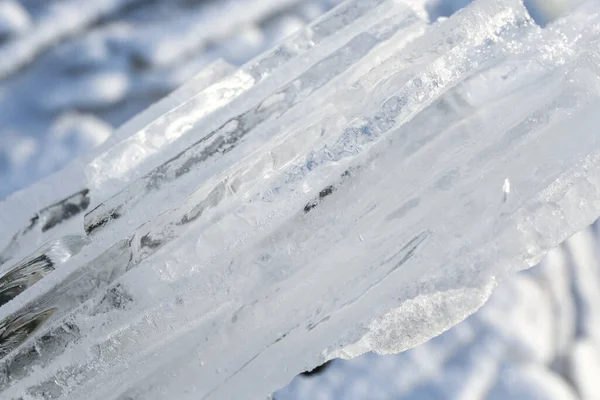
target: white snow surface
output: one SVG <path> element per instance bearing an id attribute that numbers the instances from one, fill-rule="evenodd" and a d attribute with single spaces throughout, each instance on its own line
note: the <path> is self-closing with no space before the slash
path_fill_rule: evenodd
<path id="1" fill-rule="evenodd" d="M 538 263 L 546 252 L 600 216 L 600 147 L 595 134 L 598 122 L 600 6 L 591 0 L 543 29 L 533 23 L 520 1 L 481 0 L 455 13 L 468 2 L 430 2 L 389 0 L 349 1 L 304 27 L 338 2 L 269 1 L 189 2 L 88 1 L 8 2 L 0 8 L 0 156 L 1 196 L 11 194 L 0 206 L 0 334 L 2 398 L 67 399 L 261 398 L 287 383 L 297 373 L 336 357 L 351 358 L 370 351 L 387 354 L 414 348 L 397 356 L 380 357 L 369 353 L 350 361 L 335 360 L 320 376 L 297 378 L 275 398 L 461 398 L 595 399 L 600 335 L 597 240 L 594 228 L 580 233 L 559 250 L 552 250 L 541 266 L 504 281 L 508 275 Z M 531 9 L 539 20 L 565 14 L 565 3 Z M 185 81 L 185 85 L 112 133 L 120 124 Z M 14 191 L 71 163 L 67 167 L 25 190 Z M 438 337 L 487 302 L 479 312 Z"/>

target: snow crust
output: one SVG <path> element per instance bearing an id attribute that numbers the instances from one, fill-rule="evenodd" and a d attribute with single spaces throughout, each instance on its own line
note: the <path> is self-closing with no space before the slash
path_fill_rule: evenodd
<path id="1" fill-rule="evenodd" d="M 273 392 L 296 374 L 337 356 L 353 357 L 367 351 L 394 353 L 416 346 L 467 317 L 488 299 L 495 284 L 510 274 L 536 264 L 546 252 L 600 216 L 597 126 L 600 86 L 598 70 L 599 4 L 589 1 L 571 15 L 543 29 L 534 24 L 521 1 L 480 0 L 446 19 L 431 23 L 424 4 L 391 0 L 348 0 L 277 46 L 237 69 L 221 60 L 208 65 L 189 83 L 108 137 L 109 127 L 95 119 L 74 115 L 64 117 L 52 133 L 58 142 L 69 140 L 74 119 L 89 140 L 80 146 L 96 147 L 64 170 L 0 203 L 1 364 L 9 372 L 0 378 L 1 398 L 121 399 L 254 398 Z M 72 83 L 76 89 L 50 93 L 48 106 L 64 107 L 73 102 L 91 107 L 114 102 L 137 86 L 118 68 Z M 539 390 L 568 399 L 572 392 L 560 382 L 544 388 L 530 382 L 549 382 L 543 370 L 526 367 L 501 371 L 517 383 L 492 390 L 497 398 Z M 548 360 L 552 350 L 547 341 L 528 341 L 536 332 L 517 340 L 532 359 Z M 169 65 L 180 53 L 154 55 L 150 45 L 134 58 L 142 63 Z M 17 164 L 35 153 L 35 143 L 19 137 L 13 155 Z M 515 285 L 512 296 L 527 296 L 534 305 L 543 295 L 525 280 Z M 102 2 L 80 21 L 99 18 L 125 2 Z M 583 274 L 576 282 L 592 303 L 595 284 Z M 498 367 L 491 361 L 472 357 L 481 373 Z M 171 31 L 174 35 L 194 35 L 194 22 Z M 532 331 L 550 324 L 543 309 Z M 506 314 L 523 326 L 529 316 Z M 572 363 L 587 363 L 579 350 Z M 580 326 L 591 335 L 596 324 Z M 258 3 L 254 13 L 273 5 Z M 87 64 L 95 54 L 81 54 Z"/>

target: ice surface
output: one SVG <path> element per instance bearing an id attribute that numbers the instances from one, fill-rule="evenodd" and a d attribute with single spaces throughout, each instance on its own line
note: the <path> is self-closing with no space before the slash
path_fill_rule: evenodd
<path id="1" fill-rule="evenodd" d="M 320 372 L 296 377 L 292 383 L 274 394 L 275 400 L 313 399 L 417 399 L 445 400 L 503 398 L 530 400 L 541 400 L 551 398 L 594 398 L 596 386 L 592 377 L 597 375 L 597 342 L 578 333 L 576 337 L 574 320 L 580 315 L 574 300 L 582 296 L 573 283 L 579 269 L 589 269 L 589 265 L 581 264 L 571 257 L 573 246 L 578 248 L 579 259 L 592 259 L 600 242 L 598 222 L 570 238 L 563 245 L 550 251 L 540 265 L 512 276 L 500 284 L 483 307 L 464 321 L 432 340 L 400 354 L 383 356 L 367 353 L 351 360 L 333 360 Z M 589 277 L 598 280 L 599 264 L 596 258 L 596 274 Z M 594 310 L 582 310 L 587 314 L 599 311 L 597 303 Z"/>
<path id="2" fill-rule="evenodd" d="M 600 87 L 597 63 L 600 19 L 595 1 L 544 30 L 534 24 L 520 1 L 480 0 L 449 18 L 429 24 L 417 2 L 393 0 L 350 0 L 239 69 L 223 63 L 209 64 L 194 80 L 105 139 L 101 124 L 89 122 L 89 138 L 97 147 L 62 171 L 0 204 L 0 273 L 0 361 L 7 372 L 0 379 L 1 398 L 121 399 L 254 398 L 267 395 L 301 372 L 335 356 L 351 357 L 372 350 L 382 353 L 403 351 L 441 333 L 476 310 L 488 299 L 496 283 L 512 273 L 536 264 L 544 253 L 599 216 L 600 156 L 596 132 Z M 499 335 L 518 344 L 534 360 L 551 359 L 550 339 L 526 340 L 550 322 L 551 307 L 530 280 L 515 285 L 512 297 L 525 296 L 539 318 L 523 336 L 495 327 Z M 524 396 L 548 382 L 549 393 L 567 399 L 571 392 L 535 368 L 518 370 L 519 384 L 494 388 L 499 399 L 514 390 Z M 474 351 L 470 361 L 484 375 L 498 366 Z M 582 294 L 595 291 L 584 268 L 576 281 Z M 456 381 L 454 393 L 484 390 Z M 502 313 L 522 325 L 530 315 Z M 55 135 L 68 138 L 68 118 Z M 593 335 L 584 317 L 578 327 Z M 143 62 L 169 63 L 149 56 Z M 572 363 L 587 363 L 580 355 Z M 50 195 L 46 191 L 64 180 Z"/>

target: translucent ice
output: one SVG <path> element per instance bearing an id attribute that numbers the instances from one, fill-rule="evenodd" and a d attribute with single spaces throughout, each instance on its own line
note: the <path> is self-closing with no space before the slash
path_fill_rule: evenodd
<path id="1" fill-rule="evenodd" d="M 1 398 L 46 397 L 65 399 L 255 398 L 270 393 L 299 373 L 333 357 L 351 357 L 369 350 L 385 353 L 402 351 L 435 336 L 469 315 L 486 301 L 497 282 L 512 272 L 534 265 L 544 253 L 600 215 L 600 146 L 598 142 L 600 7 L 592 1 L 544 30 L 534 24 L 520 1 L 480 0 L 449 18 L 430 24 L 417 1 L 383 0 L 349 0 L 271 50 L 238 69 L 220 62 L 210 65 L 191 82 L 128 123 L 91 154 L 0 205 L 0 329 L 0 364 L 11 373 L 0 375 Z M 543 342 L 526 344 L 535 358 L 546 359 L 548 351 Z M 45 190 L 60 181 L 66 182 L 49 195 Z M 527 379 L 540 380 L 539 371 L 528 371 Z M 581 291 L 594 291 L 581 276 Z"/>

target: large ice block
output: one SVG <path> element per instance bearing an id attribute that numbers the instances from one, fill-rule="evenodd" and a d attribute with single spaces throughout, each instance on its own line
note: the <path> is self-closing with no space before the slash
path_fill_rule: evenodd
<path id="1" fill-rule="evenodd" d="M 480 0 L 449 18 L 429 23 L 417 1 L 385 0 L 349 0 L 270 51 L 236 70 L 218 63 L 206 68 L 195 80 L 124 126 L 108 144 L 59 173 L 0 204 L 0 218 L 5 221 L 0 238 L 0 361 L 1 398 L 114 399 L 192 399 L 255 398 L 268 395 L 298 373 L 333 357 L 352 357 L 366 351 L 400 352 L 435 336 L 472 313 L 487 300 L 496 283 L 509 274 L 535 264 L 545 252 L 600 216 L 600 144 L 598 140 L 600 7 L 593 1 L 544 29 L 534 24 L 520 0 Z M 52 183 L 67 176 L 72 182 L 53 198 L 43 193 Z M 39 199 L 38 211 L 18 210 L 18 200 Z"/>

